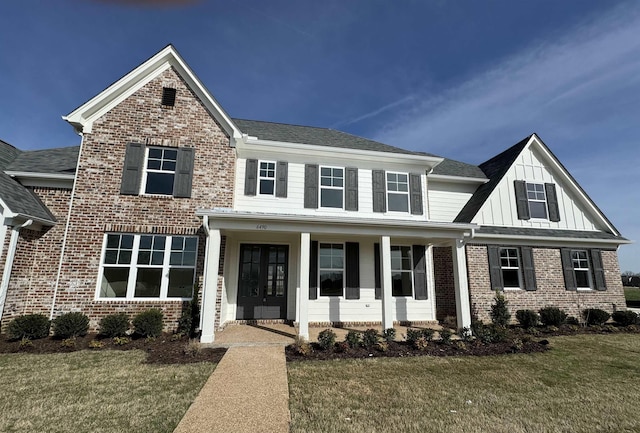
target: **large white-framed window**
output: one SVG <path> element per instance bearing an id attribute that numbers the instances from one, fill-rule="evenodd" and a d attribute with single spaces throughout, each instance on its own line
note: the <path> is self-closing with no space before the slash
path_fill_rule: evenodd
<path id="1" fill-rule="evenodd" d="M 548 219 L 547 199 L 544 184 L 540 183 L 528 183 L 527 181 L 526 185 L 527 197 L 529 206 L 530 216 L 531 218 Z"/>
<path id="2" fill-rule="evenodd" d="M 275 195 L 275 186 L 276 166 L 276 162 L 272 161 L 259 161 L 258 181 L 259 189 L 259 194 L 264 195 Z"/>
<path id="3" fill-rule="evenodd" d="M 193 295 L 198 241 L 197 237 L 189 236 L 109 233 L 105 235 L 103 259 L 100 267 L 97 299 L 190 299 Z"/>
<path id="4" fill-rule="evenodd" d="M 392 296 L 401 297 L 413 297 L 413 275 L 412 252 L 410 246 L 395 246 L 391 245 L 391 264 L 392 286 Z"/>
<path id="5" fill-rule="evenodd" d="M 522 277 L 520 257 L 518 248 L 506 247 L 499 248 L 500 258 L 500 265 L 502 274 L 503 286 L 506 289 L 518 289 L 522 287 Z"/>
<path id="6" fill-rule="evenodd" d="M 345 250 L 343 243 L 320 243 L 318 255 L 318 273 L 320 292 L 320 296 L 343 296 L 344 292 Z"/>
<path id="7" fill-rule="evenodd" d="M 409 212 L 409 195 L 408 174 L 406 173 L 386 172 L 387 194 L 387 207 L 388 211 L 399 212 Z"/>
<path id="8" fill-rule="evenodd" d="M 148 146 L 145 150 L 145 157 L 144 168 L 142 176 L 141 189 L 141 194 L 166 195 L 173 195 L 174 184 L 178 151 L 178 148 Z"/>
<path id="9" fill-rule="evenodd" d="M 588 290 L 593 287 L 592 274 L 590 266 L 589 254 L 587 250 L 571 250 L 571 255 L 577 290 Z"/>
<path id="10" fill-rule="evenodd" d="M 344 168 L 321 166 L 320 169 L 320 207 L 344 209 Z"/>

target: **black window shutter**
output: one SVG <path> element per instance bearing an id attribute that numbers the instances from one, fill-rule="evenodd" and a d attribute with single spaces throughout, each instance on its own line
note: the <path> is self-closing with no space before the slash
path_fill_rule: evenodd
<path id="1" fill-rule="evenodd" d="M 381 269 L 381 264 L 380 247 L 380 243 L 374 243 L 374 267 L 375 289 L 375 299 L 382 299 Z"/>
<path id="2" fill-rule="evenodd" d="M 373 212 L 386 212 L 386 187 L 385 174 L 384 170 L 373 170 L 372 173 L 373 206 Z"/>
<path id="3" fill-rule="evenodd" d="M 560 217 L 558 201 L 556 191 L 555 184 L 551 183 L 545 183 L 545 189 L 547 200 L 549 216 L 549 220 L 553 222 L 560 222 Z"/>
<path id="4" fill-rule="evenodd" d="M 310 252 L 309 275 L 309 299 L 313 300 L 317 299 L 318 293 L 318 241 L 311 241 L 310 246 Z"/>
<path id="5" fill-rule="evenodd" d="M 526 186 L 526 182 L 524 181 L 515 180 L 514 183 L 516 199 L 517 211 L 518 219 L 525 220 L 530 220 L 530 215 L 527 195 Z"/>
<path id="6" fill-rule="evenodd" d="M 524 286 L 525 290 L 532 291 L 537 290 L 536 278 L 534 265 L 532 247 L 522 247 L 521 249 L 523 272 Z"/>
<path id="7" fill-rule="evenodd" d="M 494 291 L 497 290 L 503 290 L 504 286 L 501 267 L 499 250 L 498 246 L 491 245 L 487 247 L 490 272 L 491 289 Z"/>
<path id="8" fill-rule="evenodd" d="M 318 209 L 318 165 L 314 164 L 305 164 L 304 202 L 304 208 Z"/>
<path id="9" fill-rule="evenodd" d="M 246 162 L 245 173 L 245 177 L 244 194 L 248 196 L 255 196 L 257 192 L 257 180 L 258 164 L 258 160 L 254 159 L 247 159 Z"/>
<path id="10" fill-rule="evenodd" d="M 561 248 L 561 257 L 564 276 L 565 284 L 566 289 L 573 291 L 577 290 L 577 285 L 571 255 L 571 250 L 568 248 Z"/>
<path id="11" fill-rule="evenodd" d="M 602 261 L 601 250 L 597 249 L 591 249 L 590 252 L 595 282 L 595 289 L 601 291 L 606 290 L 606 285 L 604 269 Z"/>
<path id="12" fill-rule="evenodd" d="M 354 167 L 345 167 L 345 210 L 350 211 L 358 211 L 358 169 Z"/>
<path id="13" fill-rule="evenodd" d="M 421 178 L 420 174 L 411 173 L 409 176 L 410 184 L 410 195 L 411 213 L 414 215 L 423 215 L 423 206 L 422 193 Z"/>
<path id="14" fill-rule="evenodd" d="M 174 188 L 173 197 L 186 198 L 191 197 L 192 184 L 194 165 L 194 157 L 195 149 L 191 148 L 179 148 L 177 154 L 176 171 L 174 181 Z"/>
<path id="15" fill-rule="evenodd" d="M 359 258 L 359 243 L 355 242 L 347 242 L 345 245 L 345 270 L 346 276 L 345 280 L 346 284 L 346 288 L 345 299 L 360 299 L 360 281 Z"/>
<path id="16" fill-rule="evenodd" d="M 123 171 L 121 182 L 121 194 L 134 195 L 138 195 L 140 192 L 140 185 L 144 159 L 145 146 L 143 144 L 135 143 L 129 143 L 126 148 Z"/>
<path id="17" fill-rule="evenodd" d="M 288 163 L 285 161 L 278 161 L 276 165 L 276 197 L 287 198 L 287 192 L 288 170 Z"/>
<path id="18" fill-rule="evenodd" d="M 425 245 L 413 245 L 413 271 L 415 295 L 415 300 L 424 300 L 428 298 L 427 291 L 427 278 L 426 274 L 425 251 Z"/>

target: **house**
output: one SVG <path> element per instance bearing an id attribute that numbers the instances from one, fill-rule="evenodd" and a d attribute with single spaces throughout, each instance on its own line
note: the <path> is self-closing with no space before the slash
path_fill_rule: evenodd
<path id="1" fill-rule="evenodd" d="M 470 326 L 473 314 L 486 321 L 496 289 L 504 292 L 512 310 L 557 305 L 576 317 L 584 307 L 625 308 L 616 249 L 627 242 L 538 136 L 533 134 L 478 167 L 423 152 L 410 151 L 329 129 L 230 118 L 172 46 L 168 46 L 63 118 L 82 136 L 80 146 L 26 152 L 0 142 L 0 265 L 3 271 L 0 289 L 0 316 L 3 324 L 24 313 L 43 313 L 53 318 L 64 312 L 83 311 L 95 329 L 100 318 L 115 312 L 135 313 L 153 307 L 164 310 L 167 329 L 173 328 L 196 287 L 200 290 L 202 342 L 213 342 L 216 331 L 230 322 L 253 320 L 288 320 L 296 323 L 300 336 L 307 337 L 309 324 L 350 323 L 381 323 L 385 329 L 397 322 L 430 322 L 454 315 L 460 328 Z"/>

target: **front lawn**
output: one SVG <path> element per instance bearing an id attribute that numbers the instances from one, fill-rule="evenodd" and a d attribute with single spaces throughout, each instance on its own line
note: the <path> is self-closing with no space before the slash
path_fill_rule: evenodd
<path id="1" fill-rule="evenodd" d="M 126 432 L 172 432 L 215 367 L 215 363 L 205 363 L 178 365 L 152 365 L 144 363 L 146 354 L 141 350 L 119 351 L 105 350 L 40 355 L 28 354 L 0 354 L 0 382 L 2 386 L 2 394 L 0 398 L 0 432 L 93 432 L 115 433 Z"/>
<path id="2" fill-rule="evenodd" d="M 551 338 L 551 351 L 539 354 L 522 354 L 482 357 L 427 357 L 301 362 L 288 363 L 292 432 L 477 432 L 484 431 L 512 433 L 527 432 L 607 432 L 639 431 L 638 403 L 640 398 L 640 334 L 616 334 L 612 335 L 580 335 Z"/>
<path id="3" fill-rule="evenodd" d="M 639 302 L 640 302 L 640 288 L 636 287 L 624 287 L 624 290 L 626 301 Z"/>

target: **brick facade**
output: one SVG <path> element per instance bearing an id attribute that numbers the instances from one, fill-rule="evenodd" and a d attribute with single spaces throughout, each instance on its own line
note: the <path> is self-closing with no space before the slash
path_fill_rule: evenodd
<path id="1" fill-rule="evenodd" d="M 620 277 L 617 252 L 613 250 L 603 250 L 602 255 L 607 291 L 569 291 L 565 289 L 564 278 L 559 248 L 540 248 L 534 247 L 533 252 L 537 286 L 537 291 L 515 290 L 508 290 L 503 292 L 514 321 L 516 311 L 520 309 L 538 310 L 547 306 L 555 306 L 562 309 L 571 316 L 580 318 L 582 310 L 586 308 L 599 308 L 611 312 L 615 309 L 625 309 L 626 305 Z M 485 322 L 490 322 L 489 312 L 494 299 L 495 294 L 491 289 L 487 249 L 486 245 L 466 245 L 469 287 L 472 308 L 477 314 L 479 319 Z"/>
<path id="2" fill-rule="evenodd" d="M 436 319 L 440 321 L 444 320 L 448 316 L 456 316 L 455 286 L 453 272 L 453 266 L 452 251 L 451 247 L 433 247 L 433 263 L 435 286 L 436 310 Z"/>
<path id="3" fill-rule="evenodd" d="M 160 308 L 164 311 L 167 329 L 174 328 L 183 308 L 183 302 L 176 301 L 95 300 L 96 291 L 104 234 L 108 232 L 179 234 L 198 234 L 199 241 L 196 277 L 201 287 L 204 264 L 205 236 L 195 212 L 197 208 L 231 207 L 235 174 L 235 153 L 228 136 L 173 68 L 167 70 L 94 122 L 92 132 L 84 135 L 79 161 L 72 212 L 54 315 L 72 311 L 81 311 L 90 316 L 92 329 L 104 315 L 115 312 L 134 314 L 148 308 Z M 160 146 L 195 148 L 194 167 L 191 198 L 176 198 L 164 196 L 141 196 L 121 195 L 120 190 L 126 145 L 131 142 Z M 175 106 L 170 108 L 160 106 L 164 86 L 177 89 Z"/>

